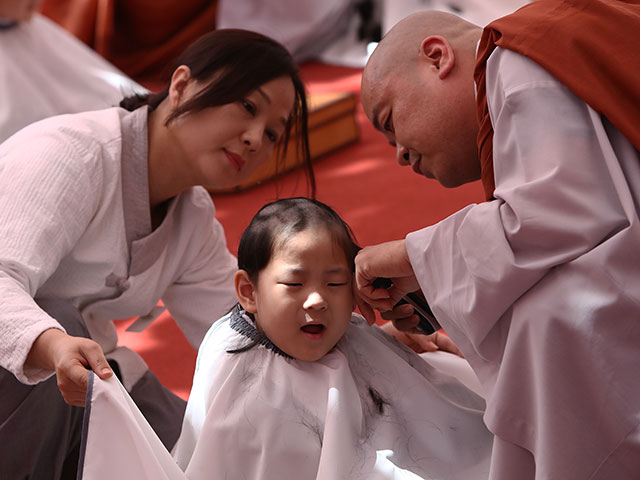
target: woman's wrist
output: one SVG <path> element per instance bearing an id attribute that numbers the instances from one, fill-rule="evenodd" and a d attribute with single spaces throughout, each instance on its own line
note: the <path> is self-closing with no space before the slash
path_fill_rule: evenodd
<path id="1" fill-rule="evenodd" d="M 54 353 L 57 344 L 68 335 L 61 330 L 56 328 L 50 328 L 41 333 L 34 342 L 25 360 L 25 365 L 32 367 L 42 368 L 48 370 L 55 370 L 55 364 Z"/>

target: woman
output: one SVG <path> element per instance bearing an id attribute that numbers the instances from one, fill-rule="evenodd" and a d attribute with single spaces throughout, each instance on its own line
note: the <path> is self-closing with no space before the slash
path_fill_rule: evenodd
<path id="1" fill-rule="evenodd" d="M 178 436 L 185 403 L 162 387 L 138 355 L 118 345 L 113 319 L 141 316 L 135 327 L 142 328 L 154 318 L 160 298 L 196 349 L 212 321 L 226 312 L 234 303 L 233 275 L 238 265 L 228 250 L 209 195 L 204 188 L 228 188 L 242 183 L 269 159 L 274 148 L 286 144 L 293 129 L 301 140 L 300 148 L 311 174 L 307 139 L 304 89 L 290 55 L 281 45 L 259 34 L 238 30 L 217 30 L 202 37 L 184 52 L 165 92 L 126 98 L 118 108 L 54 117 L 26 127 L 0 146 L 0 294 L 2 301 L 0 316 L 0 389 L 0 443 L 3 447 L 0 478 L 56 478 L 74 474 L 82 411 L 72 406 L 84 406 L 88 367 L 104 379 L 112 374 L 112 367 L 169 450 Z M 65 405 L 56 390 L 54 371 Z"/>

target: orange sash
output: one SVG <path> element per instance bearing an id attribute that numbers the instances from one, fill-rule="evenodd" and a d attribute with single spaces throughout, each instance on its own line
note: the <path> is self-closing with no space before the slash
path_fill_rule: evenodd
<path id="1" fill-rule="evenodd" d="M 484 29 L 479 47 L 474 76 L 477 87 L 477 112 L 479 124 L 478 145 L 481 164 L 481 177 L 487 200 L 491 199 L 495 188 L 493 170 L 493 132 L 486 100 L 486 61 L 496 46 L 514 51 L 528 57 L 545 69 L 595 110 L 606 116 L 635 147 L 640 150 L 640 0 L 537 0 L 512 14 L 494 21 Z"/>

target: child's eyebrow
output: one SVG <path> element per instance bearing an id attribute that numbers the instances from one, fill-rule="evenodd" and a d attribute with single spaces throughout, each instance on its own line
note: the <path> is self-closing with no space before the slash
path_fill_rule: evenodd
<path id="1" fill-rule="evenodd" d="M 338 266 L 332 266 L 323 271 L 327 274 L 342 273 L 347 273 L 351 274 L 351 270 L 345 266 L 340 265 Z M 304 274 L 308 272 L 308 269 L 301 267 L 296 266 L 286 267 L 286 272 L 292 274 Z"/>
<path id="2" fill-rule="evenodd" d="M 325 276 L 326 275 L 348 275 L 349 277 L 353 275 L 353 272 L 348 268 L 344 266 L 341 265 L 336 267 L 331 267 L 324 271 Z"/>
<path id="3" fill-rule="evenodd" d="M 333 267 L 326 270 L 326 273 L 332 274 L 333 273 L 351 273 L 351 270 L 349 269 L 345 266 L 335 266 L 337 267 Z"/>

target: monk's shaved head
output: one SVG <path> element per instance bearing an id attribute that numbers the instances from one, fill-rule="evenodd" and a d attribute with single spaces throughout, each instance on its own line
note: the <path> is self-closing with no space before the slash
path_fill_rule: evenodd
<path id="1" fill-rule="evenodd" d="M 473 53 L 482 30 L 480 27 L 466 21 L 455 15 L 438 11 L 422 11 L 411 15 L 398 22 L 383 38 L 369 59 L 368 72 L 383 75 L 387 73 L 390 68 L 394 68 L 400 65 L 405 65 L 417 57 L 422 40 L 431 35 L 436 35 L 444 37 L 454 49 L 463 49 Z"/>
<path id="2" fill-rule="evenodd" d="M 400 165 L 409 166 L 417 173 L 429 178 L 434 178 L 447 188 L 478 179 L 480 172 L 476 141 L 478 129 L 473 78 L 476 48 L 483 29 L 454 15 L 437 11 L 421 11 L 402 20 L 387 33 L 371 56 L 362 75 L 361 100 L 365 114 L 374 125 L 396 149 L 396 158 Z"/>

